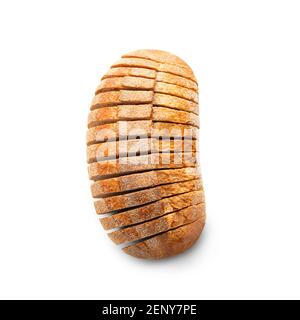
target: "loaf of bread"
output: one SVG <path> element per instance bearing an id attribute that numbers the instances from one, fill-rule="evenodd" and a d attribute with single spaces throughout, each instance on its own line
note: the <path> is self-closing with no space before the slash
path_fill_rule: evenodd
<path id="1" fill-rule="evenodd" d="M 169 257 L 180 253 L 191 247 L 198 239 L 204 227 L 205 221 L 205 202 L 202 181 L 198 168 L 198 131 L 199 127 L 198 94 L 198 85 L 192 70 L 183 60 L 167 52 L 156 50 L 138 50 L 122 56 L 102 78 L 91 104 L 88 120 L 87 145 L 87 157 L 89 176 L 92 181 L 91 189 L 92 195 L 95 199 L 95 208 L 103 227 L 112 241 L 121 247 L 124 252 L 135 257 L 147 259 L 159 259 Z"/>

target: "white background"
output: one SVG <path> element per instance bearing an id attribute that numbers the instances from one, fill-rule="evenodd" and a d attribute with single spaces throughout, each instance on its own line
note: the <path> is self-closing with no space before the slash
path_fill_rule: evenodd
<path id="1" fill-rule="evenodd" d="M 1 148 L 0 187 L 0 298 L 55 299 L 152 299 L 192 299 L 300 298 L 300 203 L 299 188 L 300 84 L 299 1 L 174 1 L 6 1 L 0 0 L 0 139 Z M 201 164 L 206 191 L 208 221 L 201 240 L 193 249 L 180 256 L 162 261 L 143 261 L 125 255 L 107 238 L 96 217 L 90 193 L 86 167 L 85 148 L 86 121 L 92 96 L 101 76 L 120 55 L 140 48 L 150 48 L 170 51 L 187 61 L 195 71 L 201 88 L 201 134 L 200 138 Z"/>

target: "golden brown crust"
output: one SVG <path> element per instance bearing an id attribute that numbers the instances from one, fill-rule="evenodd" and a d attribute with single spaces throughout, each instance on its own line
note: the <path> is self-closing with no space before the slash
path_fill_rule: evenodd
<path id="1" fill-rule="evenodd" d="M 132 138 L 147 136 L 145 137 L 150 137 L 153 131 L 152 124 L 152 120 L 143 120 L 141 121 L 120 121 L 113 123 L 104 124 L 94 127 L 90 128 L 87 133 L 87 145 L 88 145 L 109 140 L 116 140 L 120 138 L 127 138 L 134 137 Z"/>
<path id="2" fill-rule="evenodd" d="M 134 57 L 147 59 L 162 63 L 172 64 L 176 66 L 180 65 L 180 66 L 189 70 L 189 72 L 193 73 L 192 69 L 189 67 L 187 63 L 180 58 L 168 52 L 160 50 L 146 49 L 138 50 L 130 52 L 122 56 L 122 57 L 126 58 L 127 57 Z"/>
<path id="3" fill-rule="evenodd" d="M 162 106 L 170 108 L 175 109 L 186 111 L 198 114 L 198 104 L 195 102 L 191 101 L 178 97 L 172 96 L 167 94 L 159 93 L 155 93 L 154 96 L 153 101 L 153 105 Z"/>
<path id="4" fill-rule="evenodd" d="M 204 214 L 205 208 L 204 204 L 200 204 L 192 206 L 186 208 L 163 216 L 156 219 L 133 226 L 125 228 L 109 233 L 110 239 L 117 244 L 136 241 L 157 234 L 191 223 L 201 218 L 202 215 Z"/>
<path id="5" fill-rule="evenodd" d="M 148 154 L 151 150 L 156 153 L 159 152 L 159 140 L 155 139 L 147 138 L 142 139 L 136 139 L 115 141 L 109 142 L 105 142 L 88 146 L 87 151 L 87 157 L 88 163 L 99 161 L 103 161 L 111 159 L 120 158 L 118 157 L 137 156 L 140 154 Z"/>
<path id="6" fill-rule="evenodd" d="M 197 115 L 189 112 L 176 110 L 163 107 L 161 107 L 153 106 L 153 112 L 152 117 L 153 121 L 177 123 L 187 125 L 194 126 L 198 128 L 199 126 L 199 119 Z"/>
<path id="7" fill-rule="evenodd" d="M 146 204 L 152 202 L 174 195 L 202 189 L 202 185 L 201 181 L 197 179 L 198 180 L 194 180 L 183 182 L 179 182 L 175 183 L 151 188 L 119 195 L 102 198 L 98 200 L 94 203 L 97 214 L 103 214 L 134 207 Z"/>
<path id="8" fill-rule="evenodd" d="M 86 139 L 88 145 L 106 141 L 111 140 L 115 141 L 121 138 L 131 139 L 132 138 L 151 137 L 155 138 L 160 137 L 180 138 L 189 139 L 196 139 L 198 132 L 198 128 L 192 125 L 182 124 L 168 122 L 164 122 L 148 120 L 139 120 L 137 121 L 117 121 L 119 122 L 101 124 L 94 127 L 89 128 Z M 190 121 L 187 119 L 182 118 L 182 120 Z M 173 117 L 170 113 L 168 117 Z M 160 117 L 164 117 L 163 113 Z"/>
<path id="9" fill-rule="evenodd" d="M 199 127 L 199 121 L 198 116 L 192 113 L 184 111 L 176 110 L 168 108 L 143 104 L 145 105 L 124 105 L 109 107 L 105 107 L 98 109 L 94 110 L 89 113 L 88 126 L 90 128 L 105 124 L 113 123 L 119 121 L 128 121 L 147 120 L 151 120 L 159 122 L 167 122 L 183 124 Z"/>
<path id="10" fill-rule="evenodd" d="M 152 126 L 151 135 L 153 137 L 175 137 L 187 139 L 193 139 L 197 138 L 198 134 L 198 128 L 194 126 L 182 124 L 165 122 L 153 122 Z"/>
<path id="11" fill-rule="evenodd" d="M 190 68 L 186 68 L 185 66 L 166 63 L 162 63 L 147 59 L 134 57 L 130 57 L 126 58 L 125 57 L 121 59 L 120 59 L 113 64 L 112 66 L 113 68 L 118 67 L 138 67 L 155 70 L 158 71 L 172 74 L 184 77 L 193 81 L 197 84 L 197 81 L 193 73 Z"/>
<path id="12" fill-rule="evenodd" d="M 128 254 L 137 258 L 150 259 L 160 259 L 170 257 L 181 253 L 193 246 L 198 239 L 201 234 L 205 224 L 205 215 L 198 220 L 192 223 L 167 232 L 161 234 L 153 237 L 147 240 L 134 244 L 127 247 L 123 248 L 123 251 Z"/>
<path id="13" fill-rule="evenodd" d="M 204 194 L 203 190 L 199 190 L 181 194 L 170 197 L 133 209 L 120 213 L 114 214 L 110 216 L 99 219 L 102 225 L 106 230 L 128 226 L 139 223 L 147 221 L 161 216 L 187 207 L 199 204 L 204 202 Z"/>
<path id="14" fill-rule="evenodd" d="M 105 79 L 111 78 L 124 77 L 128 76 L 144 78 L 149 79 L 156 79 L 156 81 L 173 84 L 190 89 L 194 90 L 194 91 L 198 92 L 198 88 L 197 83 L 184 77 L 164 72 L 161 72 L 149 69 L 142 68 L 121 67 L 117 68 L 112 68 L 103 76 L 102 80 Z"/>
<path id="15" fill-rule="evenodd" d="M 126 76 L 124 77 L 119 77 L 103 79 L 100 84 L 97 88 L 96 90 L 96 94 L 107 91 L 118 90 L 134 89 L 145 90 L 153 90 L 155 85 L 155 80 L 153 79 L 144 78 L 138 77 Z"/>
<path id="16" fill-rule="evenodd" d="M 204 195 L 201 177 L 197 170 L 197 140 L 199 124 L 198 111 L 198 85 L 192 69 L 181 59 L 167 52 L 158 50 L 137 50 L 124 55 L 110 69 L 102 78 L 90 107 L 87 138 L 87 155 L 90 180 L 95 180 L 91 187 L 93 197 L 98 199 L 95 203 L 96 212 L 102 216 L 101 223 L 106 230 L 117 228 L 122 229 L 112 231 L 109 235 L 116 244 L 129 243 L 123 250 L 127 253 L 140 258 L 155 259 L 171 256 L 186 250 L 197 240 L 203 228 L 205 220 L 205 212 Z"/>
<path id="17" fill-rule="evenodd" d="M 122 175 L 135 172 L 145 172 L 150 170 L 163 169 L 191 167 L 195 167 L 197 159 L 196 160 L 197 155 L 192 152 L 190 153 L 172 153 L 170 154 L 160 153 L 148 155 L 143 155 L 134 157 L 122 158 L 117 159 L 91 163 L 88 167 L 89 176 L 91 180 L 96 180 L 108 178 L 115 175 Z"/>
<path id="18" fill-rule="evenodd" d="M 154 92 L 157 93 L 167 94 L 169 95 L 178 97 L 198 103 L 198 94 L 193 90 L 188 89 L 174 84 L 169 84 L 157 81 L 154 87 Z"/>
<path id="19" fill-rule="evenodd" d="M 108 92 L 118 90 L 135 90 L 144 91 L 151 90 L 157 93 L 161 93 L 179 97 L 189 100 L 194 101 L 196 104 L 198 101 L 198 94 L 194 90 L 183 87 L 175 84 L 171 84 L 162 82 L 152 79 L 137 77 L 125 76 L 127 77 L 119 77 L 103 79 L 99 85 L 96 90 L 96 95 L 102 92 Z M 101 106 L 100 102 L 106 103 L 106 100 L 103 101 L 103 97 L 102 100 L 98 100 L 99 106 Z"/>
<path id="20" fill-rule="evenodd" d="M 198 84 L 193 81 L 180 76 L 175 75 L 163 72 L 157 72 L 156 77 L 156 81 L 157 81 L 165 83 L 175 84 L 175 85 L 190 89 L 196 91 L 194 92 L 198 92 Z"/>
<path id="21" fill-rule="evenodd" d="M 199 127 L 199 121 L 198 116 L 192 113 L 184 111 L 163 107 L 157 106 L 153 106 L 149 104 L 145 104 L 143 105 L 123 105 L 99 108 L 94 110 L 89 113 L 88 124 L 88 128 L 99 126 L 99 125 L 112 123 L 120 121 L 152 120 L 152 121 L 184 124 Z"/>
<path id="22" fill-rule="evenodd" d="M 142 120 L 151 120 L 152 106 L 151 104 L 143 104 L 141 105 L 121 105 L 108 107 L 104 107 L 94 110 L 89 113 L 88 122 L 88 126 L 89 128 L 97 126 L 104 124 L 120 121 L 135 120 L 135 121 Z"/>
<path id="23" fill-rule="evenodd" d="M 195 140 L 172 140 L 168 139 L 164 140 L 160 140 L 156 138 L 144 138 L 142 139 L 135 139 L 115 141 L 105 142 L 91 145 L 87 147 L 87 157 L 88 163 L 99 161 L 103 161 L 111 159 L 115 159 L 121 157 L 127 157 L 153 153 L 154 154 L 163 152 L 167 153 L 168 152 L 174 153 L 173 152 L 197 152 L 197 144 Z"/>
<path id="24" fill-rule="evenodd" d="M 102 77 L 102 81 L 104 79 L 116 77 L 122 77 L 129 76 L 142 77 L 151 79 L 155 79 L 156 75 L 156 71 L 150 69 L 138 67 L 139 68 L 131 67 L 118 67 L 120 68 L 114 67 L 116 68 L 112 68 Z"/>
<path id="25" fill-rule="evenodd" d="M 91 186 L 92 195 L 96 198 L 106 196 L 113 193 L 118 193 L 128 191 L 132 191 L 145 188 L 154 187 L 160 185 L 186 181 L 189 180 L 193 180 L 198 178 L 198 172 L 196 168 L 185 168 L 183 169 L 170 169 L 153 171 L 149 171 L 140 173 L 136 173 L 102 180 L 95 181 Z"/>
<path id="26" fill-rule="evenodd" d="M 101 92 L 96 95 L 95 96 L 92 101 L 90 109 L 92 110 L 96 109 L 100 107 L 117 105 L 124 104 L 133 104 L 148 103 L 152 103 L 154 94 L 153 91 L 133 90 L 134 91 L 128 90 L 122 90 L 118 91 Z"/>

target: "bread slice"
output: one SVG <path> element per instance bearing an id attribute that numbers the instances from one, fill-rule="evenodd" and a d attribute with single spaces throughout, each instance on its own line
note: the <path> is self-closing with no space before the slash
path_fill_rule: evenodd
<path id="1" fill-rule="evenodd" d="M 159 71 L 159 68 L 160 64 L 154 61 L 149 60 L 140 58 L 122 58 L 118 60 L 110 67 L 112 68 L 127 67 L 144 68 L 156 71 Z"/>
<path id="2" fill-rule="evenodd" d="M 132 76 L 139 77 L 147 78 L 151 79 L 155 79 L 156 75 L 157 72 L 154 70 L 150 70 L 152 69 L 137 67 L 139 68 L 131 67 L 114 67 L 116 68 L 112 68 L 102 77 L 102 81 L 104 79 L 118 77 Z"/>
<path id="3" fill-rule="evenodd" d="M 181 98 L 173 96 L 167 94 L 155 93 L 153 99 L 153 105 L 162 106 L 170 108 L 175 109 L 186 111 L 198 114 L 198 104 L 195 102 L 191 101 Z"/>
<path id="4" fill-rule="evenodd" d="M 99 94 L 95 95 L 92 101 L 90 109 L 93 110 L 102 107 L 107 106 L 111 106 L 123 104 L 138 104 L 145 103 L 143 104 L 152 103 L 153 99 L 154 91 L 132 90 L 119 90 L 121 91 L 116 91 L 100 92 Z"/>
<path id="5" fill-rule="evenodd" d="M 107 141 L 115 141 L 123 138 L 127 139 L 131 139 L 147 137 L 158 138 L 166 138 L 168 137 L 178 139 L 195 139 L 198 134 L 198 128 L 194 126 L 174 123 L 166 122 L 153 122 L 150 120 L 141 120 L 136 121 L 120 121 L 113 123 L 104 124 L 94 127 L 92 127 L 88 130 L 86 140 L 88 145 L 94 144 Z"/>
<path id="6" fill-rule="evenodd" d="M 123 227 L 139 223 L 150 220 L 169 213 L 188 207 L 192 205 L 196 205 L 204 202 L 204 194 L 203 189 L 199 191 L 194 191 L 174 196 L 157 201 L 140 207 L 116 214 L 100 219 L 100 221 L 105 230 Z"/>
<path id="7" fill-rule="evenodd" d="M 175 229 L 150 238 L 141 242 L 136 243 L 128 246 L 122 249 L 126 253 L 132 256 L 137 258 L 150 259 L 160 259 L 170 257 L 181 253 L 193 246 L 198 239 L 201 234 L 205 224 L 205 213 L 201 218 L 196 221 L 192 223 Z"/>
<path id="8" fill-rule="evenodd" d="M 153 106 L 149 104 L 143 105 L 123 105 L 108 107 L 104 107 L 91 111 L 89 115 L 88 122 L 88 126 L 89 128 L 97 126 L 104 124 L 113 123 L 119 121 L 129 121 L 148 120 L 175 123 L 185 124 L 194 126 L 199 127 L 199 121 L 198 116 L 192 113 L 158 106 Z"/>
<path id="9" fill-rule="evenodd" d="M 192 69 L 188 66 L 188 64 L 178 57 L 165 51 L 157 50 L 152 50 L 146 49 L 148 50 L 139 50 L 133 51 L 123 55 L 122 58 L 139 58 L 152 60 L 157 62 L 162 63 L 170 64 L 178 66 L 178 65 L 186 69 L 190 72 L 193 73 Z"/>
<path id="10" fill-rule="evenodd" d="M 107 91 L 118 90 L 134 89 L 145 90 L 153 90 L 155 85 L 155 80 L 153 79 L 143 78 L 139 77 L 125 76 L 126 77 L 121 77 L 109 78 L 103 79 L 100 84 L 97 88 L 96 90 L 96 94 Z"/>
<path id="11" fill-rule="evenodd" d="M 101 125 L 102 124 L 112 123 L 118 121 L 128 121 L 132 120 L 136 121 L 141 120 L 150 120 L 152 112 L 152 104 L 143 104 L 141 105 L 121 105 L 108 107 L 104 107 L 94 110 L 89 113 L 88 122 L 88 126 L 89 128 Z"/>
<path id="12" fill-rule="evenodd" d="M 92 163 L 88 166 L 89 176 L 91 180 L 95 180 L 104 179 L 112 177 L 131 173 L 144 172 L 152 170 L 165 169 L 181 168 L 190 167 L 195 167 L 197 160 L 197 153 L 174 153 L 173 154 L 161 153 L 147 155 L 143 155 L 134 157 L 121 158 L 100 162 L 96 162 Z"/>
<path id="13" fill-rule="evenodd" d="M 197 83 L 197 81 L 192 71 L 187 68 L 183 67 L 183 66 L 165 63 L 161 63 L 146 59 L 138 58 L 122 58 L 114 63 L 111 68 L 120 67 L 138 67 L 150 69 L 154 70 L 168 73 L 184 77 L 193 81 Z"/>
<path id="14" fill-rule="evenodd" d="M 103 92 L 111 91 L 116 90 L 151 90 L 158 93 L 162 93 L 180 97 L 191 101 L 198 102 L 198 94 L 193 90 L 188 89 L 174 84 L 170 84 L 156 81 L 152 79 L 137 77 L 125 76 L 127 77 L 119 77 L 103 79 L 99 85 L 96 90 L 96 94 Z"/>
<path id="15" fill-rule="evenodd" d="M 102 81 L 104 79 L 130 76 L 151 79 L 156 79 L 156 81 L 173 84 L 193 90 L 197 92 L 198 91 L 198 87 L 197 83 L 184 77 L 164 72 L 154 71 L 156 70 L 147 69 L 139 67 L 140 68 L 122 67 L 115 67 L 117 68 L 112 68 L 102 77 Z"/>
<path id="16" fill-rule="evenodd" d="M 101 92 L 94 96 L 91 105 L 90 109 L 93 110 L 97 109 L 101 107 L 109 106 L 113 106 L 125 104 L 145 104 L 152 103 L 153 105 L 164 106 L 170 108 L 191 112 L 198 114 L 198 104 L 193 101 L 163 93 L 159 93 L 148 90 L 119 90 L 115 91 Z"/>
<path id="17" fill-rule="evenodd" d="M 163 216 L 153 220 L 136 225 L 120 229 L 121 230 L 114 231 L 108 234 L 109 237 L 114 243 L 119 244 L 131 242 L 135 241 L 176 228 L 199 220 L 204 213 L 205 209 L 205 204 L 198 204 L 200 205 L 191 206 L 186 208 Z"/>
<path id="18" fill-rule="evenodd" d="M 157 81 L 154 87 L 154 92 L 159 93 L 167 94 L 172 96 L 176 96 L 185 99 L 198 103 L 198 93 L 193 90 L 188 89 L 174 84 L 170 84 Z"/>
<path id="19" fill-rule="evenodd" d="M 96 144 L 91 145 L 87 147 L 87 159 L 88 163 L 99 161 L 103 161 L 123 157 L 135 156 L 149 154 L 153 154 L 163 152 L 167 153 L 178 152 L 197 152 L 197 145 L 195 140 L 172 140 L 168 139 L 160 140 L 156 138 L 144 138 L 142 139 L 136 139 L 113 141 Z"/>
<path id="20" fill-rule="evenodd" d="M 153 131 L 152 124 L 152 120 L 144 120 L 142 121 L 120 121 L 113 123 L 105 124 L 90 128 L 87 133 L 87 145 L 103 142 L 110 140 L 116 141 L 117 139 L 124 138 L 128 139 L 132 138 L 143 137 L 150 137 Z"/>
<path id="21" fill-rule="evenodd" d="M 156 81 L 173 84 L 193 90 L 196 92 L 198 92 L 198 84 L 193 81 L 180 76 L 174 75 L 169 73 L 161 72 L 157 72 L 156 77 Z"/>
<path id="22" fill-rule="evenodd" d="M 110 194 L 136 190 L 146 188 L 158 186 L 160 185 L 197 179 L 198 177 L 198 173 L 197 168 L 185 168 L 183 169 L 170 169 L 144 172 L 140 173 L 131 174 L 123 176 L 116 177 L 109 179 L 99 180 L 91 185 L 91 189 L 93 197 L 101 197 L 106 196 Z"/>
<path id="23" fill-rule="evenodd" d="M 168 137 L 184 139 L 196 139 L 198 136 L 198 128 L 194 126 L 182 124 L 166 122 L 153 122 L 151 133 L 152 138 L 153 137 L 162 137 L 160 138 Z"/>
<path id="24" fill-rule="evenodd" d="M 199 118 L 196 114 L 184 111 L 181 111 L 173 109 L 163 107 L 153 106 L 153 113 L 152 117 L 153 121 L 164 122 L 177 123 L 189 125 L 194 126 L 198 128 L 199 126 Z"/>
<path id="25" fill-rule="evenodd" d="M 178 194 L 179 194 L 201 189 L 202 185 L 200 180 L 190 180 L 192 181 L 181 182 L 165 185 L 143 190 L 120 195 L 118 195 L 100 199 L 94 202 L 97 214 L 101 214 L 108 213 L 133 207 L 138 206 L 159 200 L 163 198 Z"/>
<path id="26" fill-rule="evenodd" d="M 105 142 L 88 146 L 87 151 L 87 157 L 88 163 L 99 161 L 103 161 L 111 159 L 115 159 L 121 157 L 136 156 L 146 154 L 159 152 L 159 140 L 155 139 L 147 138 L 137 139 L 124 140 Z"/>

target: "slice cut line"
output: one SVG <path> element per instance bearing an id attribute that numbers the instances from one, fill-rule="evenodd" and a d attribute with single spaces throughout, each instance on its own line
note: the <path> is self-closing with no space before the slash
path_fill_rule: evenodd
<path id="1" fill-rule="evenodd" d="M 193 81 L 197 84 L 197 81 L 195 77 L 192 72 L 191 73 L 188 69 L 181 66 L 164 63 L 159 63 L 152 60 L 145 59 L 139 58 L 122 58 L 114 63 L 111 68 L 122 67 L 138 67 L 150 69 L 162 72 L 166 72 L 172 74 L 184 77 Z"/>
<path id="2" fill-rule="evenodd" d="M 174 196 L 157 201 L 137 208 L 120 213 L 114 214 L 110 216 L 99 219 L 104 229 L 107 230 L 124 227 L 143 222 L 151 220 L 158 217 L 184 208 L 192 205 L 196 205 L 204 202 L 204 196 L 203 190 L 198 191 L 194 191 Z"/>
<path id="3" fill-rule="evenodd" d="M 153 91 L 133 90 L 121 90 L 119 91 L 100 92 L 99 94 L 95 95 L 92 101 L 90 109 L 93 110 L 101 107 L 118 105 L 123 104 L 131 104 L 152 103 L 154 94 Z"/>
<path id="4" fill-rule="evenodd" d="M 170 169 L 190 167 L 195 167 L 197 160 L 197 154 L 192 152 L 190 153 L 185 153 L 171 154 L 161 153 L 148 155 L 144 155 L 133 157 L 121 158 L 113 160 L 109 160 L 101 162 L 96 162 L 92 163 L 88 166 L 89 176 L 91 180 L 97 180 L 120 176 L 131 173 L 145 172 L 151 170 Z"/>
<path id="5" fill-rule="evenodd" d="M 100 84 L 97 88 L 96 90 L 96 94 L 107 91 L 118 90 L 124 90 L 128 89 L 137 90 L 153 90 L 155 85 L 155 80 L 153 79 L 142 78 L 140 77 L 124 76 L 126 77 L 119 77 L 103 79 Z"/>
<path id="6" fill-rule="evenodd" d="M 88 128 L 94 127 L 99 125 L 104 124 L 112 123 L 118 121 L 127 121 L 150 120 L 152 111 L 152 104 L 143 104 L 141 105 L 120 105 L 116 106 L 104 107 L 91 111 L 90 111 L 88 119 Z"/>
<path id="7" fill-rule="evenodd" d="M 169 169 L 157 171 L 149 171 L 141 173 L 136 173 L 123 176 L 116 177 L 109 179 L 98 180 L 91 185 L 91 189 L 93 197 L 96 198 L 106 196 L 112 194 L 133 191 L 140 189 L 148 188 L 157 186 L 165 184 L 169 184 L 177 182 L 182 182 L 190 180 L 194 180 L 198 178 L 198 172 L 196 168 L 185 168 L 183 169 Z"/>
<path id="8" fill-rule="evenodd" d="M 153 106 L 150 104 L 144 104 L 140 105 L 122 105 L 116 106 L 104 107 L 90 111 L 88 121 L 88 127 L 90 128 L 98 126 L 103 124 L 107 124 L 116 122 L 121 121 L 129 121 L 150 120 L 158 122 L 163 122 L 185 124 L 197 127 L 199 127 L 199 121 L 198 116 L 193 113 L 188 112 L 180 110 L 173 109 L 166 107 L 157 106 Z"/>
<path id="9" fill-rule="evenodd" d="M 150 259 L 160 259 L 170 257 L 176 255 L 185 251 L 191 247 L 198 239 L 204 227 L 205 223 L 205 214 L 203 217 L 196 221 L 192 223 L 158 235 L 149 238 L 139 242 L 135 243 L 124 248 L 122 250 L 126 253 L 137 258 Z"/>
<path id="10" fill-rule="evenodd" d="M 94 127 L 92 127 L 88 130 L 86 140 L 87 138 L 87 145 L 99 143 L 107 141 L 116 141 L 124 138 L 125 139 L 143 138 L 148 137 L 157 138 L 186 139 L 196 139 L 198 132 L 198 128 L 194 126 L 182 124 L 173 123 L 169 122 L 165 122 L 145 120 L 137 121 L 120 121 L 112 123 L 104 124 Z"/>
<path id="11" fill-rule="evenodd" d="M 94 203 L 97 214 L 103 214 L 113 212 L 138 206 L 152 202 L 174 195 L 202 189 L 201 181 L 198 179 L 194 180 L 165 185 L 129 193 L 106 198 L 102 198 L 98 200 Z"/>
<path id="12" fill-rule="evenodd" d="M 109 238 L 116 244 L 121 244 L 135 241 L 176 228 L 180 227 L 187 224 L 194 222 L 198 220 L 203 216 L 205 209 L 205 204 L 200 204 L 185 208 L 181 210 L 171 213 L 147 222 L 142 223 L 137 225 L 131 226 L 112 232 L 108 234 Z"/>
<path id="13" fill-rule="evenodd" d="M 178 75 L 171 74 L 166 72 L 162 72 L 149 69 L 142 68 L 140 67 L 136 68 L 126 67 L 117 67 L 109 70 L 102 78 L 102 79 L 116 78 L 128 76 L 138 77 L 142 78 L 151 79 L 155 79 L 160 82 L 173 84 L 193 90 L 198 93 L 198 85 L 194 81 Z"/>
<path id="14" fill-rule="evenodd" d="M 150 138 L 143 138 L 141 139 L 133 139 L 114 141 L 105 142 L 97 144 L 93 144 L 87 147 L 87 159 L 88 163 L 98 162 L 102 161 L 113 160 L 119 158 L 143 155 L 149 154 L 164 153 L 178 153 L 197 152 L 197 144 L 195 140 L 186 139 L 184 140 L 177 140 Z"/>
<path id="15" fill-rule="evenodd" d="M 156 71 L 151 69 L 138 67 L 139 68 L 131 67 L 114 67 L 116 68 L 112 68 L 102 77 L 102 81 L 104 79 L 116 77 L 130 76 L 141 77 L 152 79 L 156 79 Z"/>
<path id="16" fill-rule="evenodd" d="M 193 73 L 192 69 L 183 60 L 176 56 L 167 52 L 159 50 L 135 50 L 137 51 L 130 52 L 122 56 L 122 58 L 139 58 L 151 60 L 161 63 L 165 63 L 174 65 L 178 66 L 179 65 L 184 68 L 186 68 L 189 72 Z"/>
<path id="17" fill-rule="evenodd" d="M 198 115 L 198 104 L 192 101 L 177 97 L 166 94 L 159 93 L 155 93 L 153 99 L 153 105 L 161 106 L 166 107 L 173 109 L 181 110 L 191 112 Z"/>

